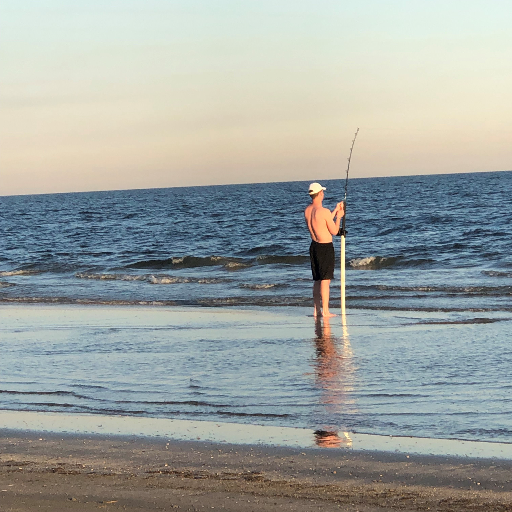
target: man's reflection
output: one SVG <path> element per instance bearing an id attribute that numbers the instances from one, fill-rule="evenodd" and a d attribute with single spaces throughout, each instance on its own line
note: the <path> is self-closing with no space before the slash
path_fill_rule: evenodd
<path id="1" fill-rule="evenodd" d="M 338 341 L 332 334 L 329 319 L 325 318 L 317 318 L 315 324 L 315 340 L 316 352 L 315 367 L 316 385 L 321 391 L 320 403 L 321 409 L 320 420 L 324 420 L 322 428 L 315 431 L 315 440 L 318 446 L 327 447 L 352 446 L 347 432 L 339 432 L 339 426 L 335 425 L 333 420 L 352 406 L 354 402 L 347 395 L 352 389 L 351 382 L 353 373 L 352 358 L 352 353 L 345 324 L 342 338 Z"/>

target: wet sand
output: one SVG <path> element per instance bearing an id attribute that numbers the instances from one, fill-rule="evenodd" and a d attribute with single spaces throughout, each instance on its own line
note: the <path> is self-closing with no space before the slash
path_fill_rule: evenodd
<path id="1" fill-rule="evenodd" d="M 337 450 L 266 447 L 182 441 L 155 440 L 131 437 L 112 437 L 24 433 L 4 431 L 0 437 L 0 508 L 1 512 L 122 510 L 131 511 L 165 510 L 290 511 L 317 511 L 344 510 L 365 512 L 387 510 L 413 511 L 422 510 L 453 511 L 512 511 L 511 462 L 505 461 Z"/>

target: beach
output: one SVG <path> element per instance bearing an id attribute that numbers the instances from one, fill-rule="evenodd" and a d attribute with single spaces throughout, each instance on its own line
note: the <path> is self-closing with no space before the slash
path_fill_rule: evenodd
<path id="1" fill-rule="evenodd" d="M 37 510 L 59 511 L 125 510 L 129 511 L 174 510 L 194 511 L 204 509 L 258 511 L 284 510 L 289 511 L 345 510 L 367 512 L 387 510 L 415 511 L 420 510 L 455 511 L 512 511 L 512 484 L 510 480 L 511 462 L 368 452 L 351 452 L 323 449 L 301 449 L 147 439 L 134 437 L 71 436 L 23 434 L 3 431 L 0 440 L 0 507 L 3 512 L 19 512 Z"/>

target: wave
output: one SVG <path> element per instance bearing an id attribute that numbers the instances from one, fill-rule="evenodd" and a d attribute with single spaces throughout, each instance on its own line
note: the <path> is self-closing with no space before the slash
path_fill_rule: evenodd
<path id="1" fill-rule="evenodd" d="M 257 264 L 278 264 L 297 265 L 301 265 L 309 262 L 310 260 L 309 256 L 299 255 L 260 255 L 256 257 Z"/>
<path id="2" fill-rule="evenodd" d="M 167 300 L 134 300 L 112 299 L 101 299 L 64 297 L 60 296 L 58 297 L 0 297 L 0 303 L 40 304 L 63 304 L 86 305 L 127 306 L 135 306 L 139 305 L 146 306 L 169 306 L 190 305 L 194 305 L 194 302 Z"/>
<path id="3" fill-rule="evenodd" d="M 133 281 L 143 281 L 147 280 L 145 276 L 124 274 L 95 273 L 83 272 L 74 274 L 76 278 L 84 279 L 99 280 L 110 280 Z"/>
<path id="4" fill-rule="evenodd" d="M 426 294 L 433 293 L 451 295 L 480 296 L 507 296 L 512 295 L 512 286 L 431 286 L 427 285 L 419 286 L 375 285 L 361 285 L 350 287 L 352 290 L 365 291 L 367 290 L 375 292 L 375 290 L 382 291 L 396 292 L 415 293 L 413 294 L 422 293 Z M 400 298 L 399 296 L 391 295 L 387 298 Z M 383 298 L 380 295 L 374 298 Z M 366 295 L 359 298 L 368 298 Z"/>
<path id="5" fill-rule="evenodd" d="M 490 277 L 507 278 L 512 278 L 512 272 L 508 271 L 501 271 L 485 270 L 487 271 L 482 271 L 482 274 Z"/>
<path id="6" fill-rule="evenodd" d="M 259 254 L 254 257 L 233 257 L 212 255 L 207 257 L 191 256 L 184 256 L 161 259 L 142 259 L 115 269 L 114 270 L 128 269 L 141 270 L 171 270 L 190 269 L 206 267 L 223 267 L 228 271 L 234 271 L 243 270 L 258 265 L 304 265 L 309 263 L 309 256 L 301 255 L 271 254 Z M 74 272 L 77 278 L 96 280 L 115 281 L 148 281 L 147 275 L 135 275 L 128 272 L 99 272 L 78 270 L 82 265 L 78 263 L 72 264 L 62 263 L 35 263 L 26 268 L 20 269 L 0 271 L 0 277 L 23 276 L 31 276 L 46 273 L 61 273 Z M 112 253 L 102 253 L 87 254 L 95 256 L 112 256 Z"/>
<path id="7" fill-rule="evenodd" d="M 349 261 L 349 266 L 354 269 L 375 270 L 391 267 L 397 264 L 401 259 L 397 257 L 391 257 L 369 256 L 371 257 L 359 258 L 353 259 Z"/>
<path id="8" fill-rule="evenodd" d="M 254 290 L 261 290 L 277 288 L 282 288 L 290 286 L 284 283 L 260 283 L 256 284 L 248 283 L 243 283 L 239 285 L 242 289 L 243 288 Z"/>
<path id="9" fill-rule="evenodd" d="M 392 306 L 380 305 L 378 306 L 366 304 L 358 304 L 353 306 L 354 308 L 363 310 L 390 311 L 398 311 L 396 312 L 405 311 L 412 312 L 435 313 L 490 313 L 503 312 L 512 313 L 512 306 L 501 306 L 479 307 L 446 307 L 438 306 L 440 307 L 428 306 Z"/>
<path id="10" fill-rule="evenodd" d="M 17 276 L 31 276 L 49 273 L 59 274 L 76 271 L 78 265 L 63 261 L 58 262 L 53 260 L 54 255 L 50 255 L 46 258 L 53 261 L 46 261 L 43 259 L 23 265 L 23 268 L 19 268 L 14 270 L 0 271 L 0 277 Z M 67 256 L 67 253 L 60 253 L 56 256 Z"/>
<path id="11" fill-rule="evenodd" d="M 224 267 L 228 270 L 238 270 L 252 266 L 250 262 L 244 262 L 232 261 L 225 264 L 224 263 Z"/>
<path id="12" fill-rule="evenodd" d="M 277 414 L 279 413 L 250 413 L 240 412 L 220 411 L 216 411 L 214 413 L 222 416 L 237 417 L 244 417 L 267 418 L 288 418 L 293 415 L 286 413 Z"/>
<path id="13" fill-rule="evenodd" d="M 232 281 L 230 279 L 216 278 L 204 278 L 186 277 L 170 276 L 166 276 L 150 275 L 147 281 L 153 284 L 175 284 L 186 283 L 209 284 L 218 284 Z"/>
<path id="14" fill-rule="evenodd" d="M 158 259 L 142 260 L 129 264 L 124 268 L 145 269 L 166 269 L 171 268 L 175 269 L 186 268 L 190 268 L 229 265 L 227 264 L 236 263 L 245 264 L 244 260 L 233 258 L 229 258 L 218 256 L 201 257 L 191 256 L 184 256 L 182 257 L 173 257 L 165 259 Z"/>
<path id="15" fill-rule="evenodd" d="M 175 284 L 186 283 L 209 284 L 214 284 L 230 282 L 230 279 L 222 278 L 209 278 L 185 277 L 166 275 L 156 275 L 152 274 L 138 275 L 127 274 L 97 273 L 84 272 L 75 274 L 75 277 L 82 279 L 101 280 L 136 281 L 147 282 L 151 284 Z"/>
<path id="16" fill-rule="evenodd" d="M 512 430 L 507 428 L 485 429 L 487 428 L 473 428 L 471 429 L 467 429 L 457 432 L 458 435 L 469 435 L 473 438 L 479 439 L 483 437 L 498 438 L 496 437 L 507 436 L 507 438 L 512 434 Z"/>
<path id="17" fill-rule="evenodd" d="M 20 270 L 4 271 L 0 271 L 0 277 L 18 276 L 27 275 L 34 275 L 40 273 L 38 270 L 32 269 L 18 269 Z"/>
<path id="18" fill-rule="evenodd" d="M 186 283 L 190 282 L 190 278 L 185 278 L 173 276 L 153 276 L 153 275 L 149 277 L 149 282 L 152 284 L 171 284 Z"/>
<path id="19" fill-rule="evenodd" d="M 2 281 L 0 281 L 0 288 L 5 288 L 15 286 L 15 284 L 13 283 Z"/>
<path id="20" fill-rule="evenodd" d="M 359 270 L 377 270 L 395 267 L 419 267 L 433 263 L 433 260 L 425 258 L 415 259 L 408 259 L 401 256 L 392 257 L 370 256 L 369 257 L 357 258 L 349 260 L 349 266 L 354 269 Z"/>
<path id="21" fill-rule="evenodd" d="M 246 256 L 265 255 L 271 253 L 277 253 L 286 249 L 281 245 L 277 244 L 273 244 L 268 246 L 258 246 L 250 248 L 240 252 L 240 254 Z"/>
<path id="22" fill-rule="evenodd" d="M 298 296 L 286 296 L 278 294 L 270 295 L 259 295 L 216 297 L 206 297 L 160 300 L 114 299 L 83 298 L 67 297 L 63 296 L 55 297 L 14 297 L 0 296 L 0 303 L 39 304 L 62 304 L 85 305 L 118 306 L 152 306 L 177 307 L 181 306 L 212 307 L 263 307 L 274 306 L 279 307 L 283 306 L 298 307 L 311 306 L 311 298 Z M 339 300 L 335 296 L 332 300 Z"/>
<path id="23" fill-rule="evenodd" d="M 485 324 L 498 322 L 505 321 L 510 321 L 510 318 L 493 318 L 478 317 L 474 318 L 459 320 L 452 320 L 426 321 L 422 321 L 418 322 L 418 325 L 441 325 L 462 324 L 460 325 L 467 324 Z"/>
<path id="24" fill-rule="evenodd" d="M 151 418 L 155 417 L 155 413 L 146 407 L 153 404 L 150 402 L 135 402 L 132 404 L 138 406 L 137 410 L 124 407 L 115 407 L 116 402 L 114 402 L 113 407 L 98 407 L 76 403 L 42 402 L 27 402 L 4 408 L 7 410 L 22 411 L 32 411 L 53 412 L 64 411 L 69 412 L 70 408 L 73 412 L 85 413 L 100 415 L 127 416 L 139 416 Z M 213 418 L 217 415 L 221 417 L 232 417 L 249 418 L 286 419 L 294 416 L 289 413 L 284 413 L 244 412 L 219 410 L 212 406 L 215 410 L 204 411 L 195 409 L 191 410 L 182 409 L 180 405 L 187 405 L 184 403 L 176 403 L 176 407 L 165 410 L 165 416 L 170 418 L 177 417 L 190 417 L 195 418 L 200 417 Z M 172 402 L 168 404 L 172 407 Z M 122 403 L 119 405 L 127 405 Z"/>
<path id="25" fill-rule="evenodd" d="M 358 397 L 371 398 L 428 398 L 428 395 L 423 394 L 407 393 L 386 393 L 361 393 Z"/>
<path id="26" fill-rule="evenodd" d="M 134 404 L 139 406 L 142 405 L 159 405 L 163 406 L 168 405 L 183 405 L 187 406 L 189 405 L 197 407 L 203 407 L 226 408 L 230 408 L 231 406 L 227 404 L 218 404 L 210 402 L 204 401 L 193 400 L 173 401 L 144 401 L 122 400 L 117 400 L 113 402 L 116 404 Z"/>
<path id="27" fill-rule="evenodd" d="M 280 264 L 293 265 L 302 265 L 309 262 L 309 256 L 301 255 L 259 254 L 255 258 L 245 257 L 247 258 L 216 256 L 214 255 L 207 257 L 188 256 L 178 257 L 173 257 L 165 259 L 158 259 L 140 260 L 129 264 L 124 268 L 143 269 L 177 269 L 218 266 L 222 266 L 228 270 L 236 270 L 250 267 L 254 265 Z"/>
<path id="28" fill-rule="evenodd" d="M 26 391 L 6 390 L 0 389 L 0 394 L 11 395 L 25 395 L 48 396 L 71 396 L 80 399 L 86 399 L 90 398 L 70 391 Z"/>

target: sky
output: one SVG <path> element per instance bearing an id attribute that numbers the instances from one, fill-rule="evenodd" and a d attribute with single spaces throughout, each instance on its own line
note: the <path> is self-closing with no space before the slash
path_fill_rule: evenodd
<path id="1" fill-rule="evenodd" d="M 512 170 L 512 3 L 508 0 L 199 0 L 0 0 L 0 195 L 302 180 L 314 181 L 344 177 L 349 149 L 356 129 L 360 129 L 351 161 L 351 177 Z"/>

